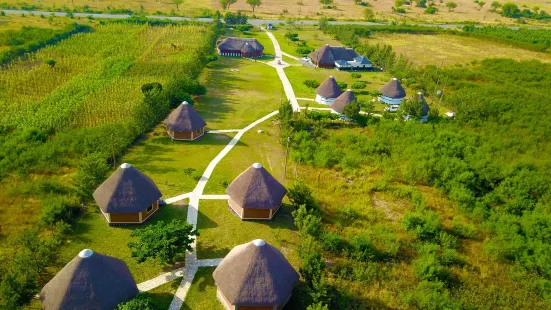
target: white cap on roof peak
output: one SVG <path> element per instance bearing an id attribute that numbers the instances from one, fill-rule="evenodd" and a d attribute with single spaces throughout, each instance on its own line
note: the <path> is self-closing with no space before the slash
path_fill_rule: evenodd
<path id="1" fill-rule="evenodd" d="M 182 105 L 185 105 L 190 104 L 186 101 L 184 101 L 183 100 Z"/>
<path id="2" fill-rule="evenodd" d="M 252 166 L 257 169 L 262 168 L 262 165 L 259 163 L 254 163 Z"/>
<path id="3" fill-rule="evenodd" d="M 332 76 L 328 77 L 331 79 L 334 79 L 334 77 Z"/>
<path id="4" fill-rule="evenodd" d="M 393 78 L 393 80 L 397 80 L 397 78 Z"/>
<path id="5" fill-rule="evenodd" d="M 130 168 L 131 166 L 131 165 L 127 163 L 124 163 L 119 167 L 123 169 Z"/>
<path id="6" fill-rule="evenodd" d="M 264 246 L 266 244 L 264 240 L 260 239 L 255 239 L 254 241 L 253 239 L 253 244 L 258 247 Z"/>
<path id="7" fill-rule="evenodd" d="M 91 250 L 89 249 L 85 249 L 81 251 L 80 251 L 78 255 L 79 257 L 83 258 L 87 258 L 93 255 L 95 253 Z"/>
<path id="8" fill-rule="evenodd" d="M 352 91 L 352 89 L 348 89 L 345 91 Z"/>

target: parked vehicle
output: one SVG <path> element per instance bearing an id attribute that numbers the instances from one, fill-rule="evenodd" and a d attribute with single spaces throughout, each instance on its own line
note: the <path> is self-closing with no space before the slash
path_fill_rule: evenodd
<path id="1" fill-rule="evenodd" d="M 387 107 L 383 110 L 389 112 L 394 112 L 398 111 L 398 110 L 400 107 L 400 105 L 391 105 Z"/>

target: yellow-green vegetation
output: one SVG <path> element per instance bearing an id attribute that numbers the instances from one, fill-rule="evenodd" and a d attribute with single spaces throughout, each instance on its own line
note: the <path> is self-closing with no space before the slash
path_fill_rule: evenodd
<path id="1" fill-rule="evenodd" d="M 72 23 L 87 24 L 91 25 L 98 24 L 99 21 L 82 17 L 75 17 L 73 18 L 57 16 L 49 16 L 45 15 L 42 17 L 39 15 L 27 15 L 23 16 L 19 15 L 7 15 L 5 16 L 0 16 L 0 33 L 6 30 L 17 30 L 23 27 L 53 28 L 62 28 L 67 25 Z"/>
<path id="2" fill-rule="evenodd" d="M 551 62 L 551 53 L 536 52 L 505 44 L 487 40 L 453 35 L 447 35 L 443 34 L 435 35 L 413 34 L 382 34 L 378 33 L 372 35 L 366 42 L 370 44 L 384 44 L 391 45 L 396 52 L 406 56 L 409 60 L 418 65 L 428 65 L 432 64 L 439 65 L 470 64 L 473 61 L 478 61 L 488 58 L 509 58 L 517 60 L 527 60 L 534 59 L 544 62 Z"/>
<path id="3" fill-rule="evenodd" d="M 285 205 L 281 206 L 279 210 L 272 220 L 264 221 L 243 221 L 232 213 L 229 209 L 227 201 L 215 200 L 203 200 L 200 204 L 197 228 L 200 234 L 197 240 L 197 254 L 199 259 L 218 258 L 223 257 L 234 247 L 240 244 L 246 243 L 256 239 L 262 239 L 278 248 L 295 267 L 298 267 L 298 260 L 296 250 L 298 245 L 299 237 L 293 224 L 292 207 Z"/>
<path id="4" fill-rule="evenodd" d="M 203 83 L 208 90 L 207 96 L 199 97 L 196 107 L 211 129 L 240 129 L 271 112 L 277 110 L 280 102 L 285 95 L 282 91 L 282 87 L 276 72 L 273 68 L 259 61 L 223 56 L 219 56 L 219 60 L 209 66 L 202 78 Z"/>
<path id="5" fill-rule="evenodd" d="M 151 177 L 162 193 L 164 199 L 179 195 L 193 190 L 204 171 L 212 159 L 228 144 L 232 137 L 233 133 L 225 134 L 211 134 L 207 133 L 202 137 L 194 141 L 172 141 L 166 132 L 164 125 L 160 125 L 130 148 L 128 152 L 122 157 L 121 162 L 128 162 L 147 175 Z"/>
<path id="6" fill-rule="evenodd" d="M 131 257 L 131 250 L 127 247 L 128 242 L 138 240 L 129 235 L 136 229 L 140 229 L 140 225 L 109 226 L 106 222 L 98 208 L 94 206 L 90 206 L 88 210 L 79 218 L 71 239 L 67 244 L 63 245 L 59 252 L 59 265 L 56 266 L 54 274 L 79 253 L 83 249 L 88 248 L 103 254 L 113 256 L 123 260 L 128 266 L 137 283 L 147 280 L 165 272 L 181 267 L 183 263 L 174 265 L 160 265 L 158 260 L 148 260 L 142 263 L 138 264 L 135 259 Z M 170 222 L 174 219 L 186 221 L 187 215 L 187 205 L 183 204 L 162 206 L 144 225 L 154 224 L 160 221 Z"/>
<path id="7" fill-rule="evenodd" d="M 298 40 L 305 42 L 306 46 L 313 50 L 317 49 L 327 44 L 334 46 L 342 46 L 343 44 L 335 39 L 319 30 L 317 26 L 289 26 L 277 26 L 272 32 L 278 41 L 282 50 L 287 53 L 297 57 L 302 56 L 295 51 L 300 46 L 296 43 L 285 38 L 285 34 L 289 32 L 298 33 Z"/>
<path id="8" fill-rule="evenodd" d="M 222 310 L 224 308 L 216 296 L 216 290 L 217 290 L 212 274 L 216 267 L 200 267 L 197 272 L 182 307 L 183 310 Z"/>

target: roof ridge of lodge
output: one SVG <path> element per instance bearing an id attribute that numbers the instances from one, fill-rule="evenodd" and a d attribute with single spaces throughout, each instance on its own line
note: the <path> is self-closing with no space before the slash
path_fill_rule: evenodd
<path id="1" fill-rule="evenodd" d="M 120 167 L 107 178 L 93 193 L 93 197 L 102 211 L 106 213 L 130 213 L 141 212 L 145 210 L 162 196 L 160 191 L 152 179 L 148 176 L 128 163 L 123 163 Z"/>

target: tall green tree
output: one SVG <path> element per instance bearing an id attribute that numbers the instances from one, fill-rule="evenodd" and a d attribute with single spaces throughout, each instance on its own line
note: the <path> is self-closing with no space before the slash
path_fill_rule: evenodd
<path id="1" fill-rule="evenodd" d="M 323 8 L 324 8 L 333 3 L 335 1 L 331 0 L 320 0 L 318 1 L 322 4 Z"/>
<path id="2" fill-rule="evenodd" d="M 128 247 L 132 250 L 132 256 L 137 258 L 137 262 L 140 263 L 150 258 L 160 260 L 161 264 L 172 263 L 179 255 L 183 254 L 187 251 L 192 251 L 191 245 L 195 237 L 199 235 L 191 224 L 178 220 L 174 220 L 168 224 L 161 221 L 154 225 L 149 225 L 143 228 L 135 230 L 131 234 L 132 237 L 139 237 L 139 241 L 132 242 L 128 243 Z"/>
<path id="3" fill-rule="evenodd" d="M 176 6 L 178 11 L 179 11 L 179 6 L 184 3 L 184 0 L 172 0 L 172 3 Z"/>
<path id="4" fill-rule="evenodd" d="M 454 10 L 457 6 L 458 5 L 454 2 L 448 2 L 446 5 L 446 6 L 450 12 L 453 11 L 454 11 Z"/>
<path id="5" fill-rule="evenodd" d="M 252 8 L 253 12 L 254 12 L 256 7 L 258 7 L 262 5 L 262 1 L 260 0 L 246 0 L 246 3 L 250 5 Z"/>
<path id="6" fill-rule="evenodd" d="M 221 0 L 219 1 L 221 5 L 224 10 L 229 9 L 231 5 L 236 3 L 238 1 L 236 0 Z"/>

